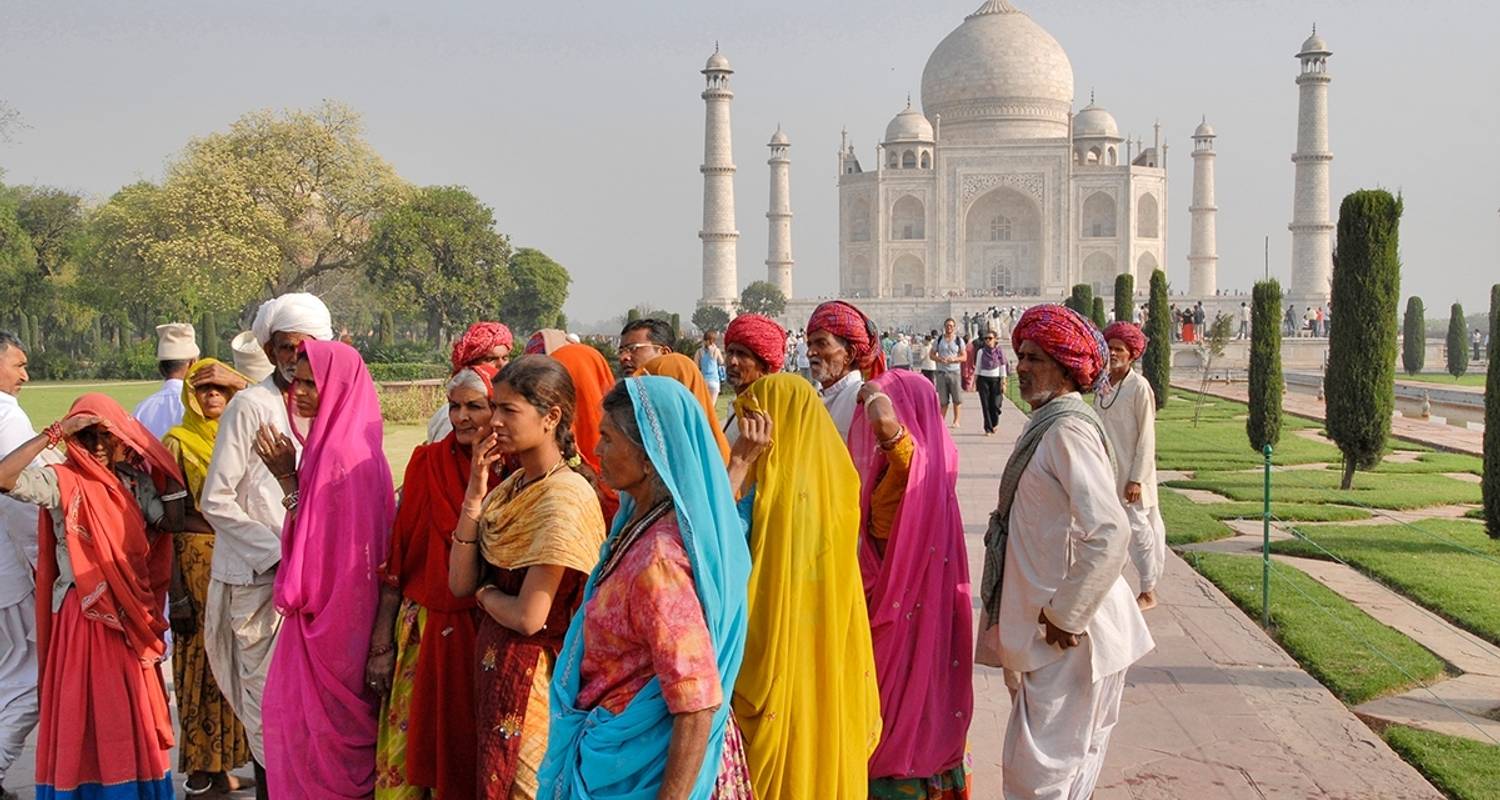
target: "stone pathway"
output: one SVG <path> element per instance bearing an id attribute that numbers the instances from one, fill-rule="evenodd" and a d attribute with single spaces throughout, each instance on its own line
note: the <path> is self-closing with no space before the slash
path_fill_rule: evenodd
<path id="1" fill-rule="evenodd" d="M 1162 603 L 1146 615 L 1158 648 L 1129 671 L 1121 721 L 1114 734 L 1095 800 L 1143 800 L 1150 798 L 1438 798 L 1442 796 L 1215 588 L 1173 553 L 1159 588 Z M 999 473 L 1025 420 L 1008 402 L 997 437 L 984 438 L 972 419 L 957 436 L 961 459 L 959 494 L 964 513 L 972 577 L 976 586 L 982 567 L 984 522 L 994 505 Z M 998 669 L 975 667 L 976 708 L 970 738 L 975 767 L 973 797 L 986 800 L 1000 797 L 1000 754 L 1010 702 Z"/>

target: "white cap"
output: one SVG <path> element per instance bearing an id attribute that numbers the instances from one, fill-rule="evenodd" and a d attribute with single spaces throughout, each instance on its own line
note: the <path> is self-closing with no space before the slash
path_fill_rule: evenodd
<path id="1" fill-rule="evenodd" d="M 261 382 L 273 372 L 274 368 L 253 331 L 244 331 L 233 338 L 231 345 L 235 369 L 255 383 Z"/>
<path id="2" fill-rule="evenodd" d="M 168 323 L 155 327 L 158 338 L 157 361 L 195 360 L 201 355 L 196 339 L 194 327 L 187 323 Z"/>

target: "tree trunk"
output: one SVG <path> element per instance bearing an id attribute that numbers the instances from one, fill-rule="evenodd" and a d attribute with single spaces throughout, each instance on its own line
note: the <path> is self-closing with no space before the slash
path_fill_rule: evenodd
<path id="1" fill-rule="evenodd" d="M 442 338 L 442 319 L 440 314 L 435 311 L 429 312 L 427 323 L 427 341 L 436 347 L 441 347 L 443 343 Z"/>
<path id="2" fill-rule="evenodd" d="M 1352 483 L 1356 469 L 1356 462 L 1351 458 L 1345 455 L 1343 473 L 1340 490 L 1348 490 L 1352 488 Z"/>

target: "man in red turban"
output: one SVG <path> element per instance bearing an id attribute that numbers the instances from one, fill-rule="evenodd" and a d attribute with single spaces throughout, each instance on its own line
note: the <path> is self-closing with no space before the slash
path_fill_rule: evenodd
<path id="1" fill-rule="evenodd" d="M 783 368 L 787 354 L 787 331 L 769 317 L 757 314 L 741 314 L 728 324 L 724 334 L 724 361 L 726 377 L 736 395 L 742 394 L 756 381 L 768 374 L 779 373 Z M 732 444 L 740 437 L 737 417 L 732 407 L 722 428 L 728 441 Z"/>
<path id="2" fill-rule="evenodd" d="M 452 374 L 456 375 L 461 369 L 479 366 L 487 366 L 497 372 L 507 364 L 510 358 L 514 341 L 512 333 L 506 325 L 492 321 L 481 321 L 470 325 L 454 344 L 451 353 Z M 441 440 L 452 430 L 445 396 L 444 401 L 429 419 L 427 444 Z"/>
<path id="3" fill-rule="evenodd" d="M 857 398 L 863 382 L 878 377 L 886 371 L 884 354 L 875 325 L 860 309 L 845 301 L 830 301 L 817 306 L 806 327 L 809 362 L 814 381 L 820 385 L 820 394 L 842 436 L 847 439 L 857 405 Z"/>
<path id="4" fill-rule="evenodd" d="M 1107 347 L 1102 336 L 1092 323 L 1067 307 L 1060 305 L 1046 304 L 1032 307 L 1026 311 L 1013 329 L 1012 340 L 1013 347 L 1019 356 L 1023 342 L 1033 341 L 1053 360 L 1060 364 L 1067 373 L 1076 391 L 1086 393 L 1097 388 L 1105 376 L 1104 370 L 1108 360 Z"/>
<path id="5" fill-rule="evenodd" d="M 1155 456 L 1155 398 L 1150 384 L 1132 366 L 1145 350 L 1146 340 L 1139 327 L 1127 322 L 1116 322 L 1106 328 L 1104 334 L 1109 350 L 1108 387 L 1101 390 L 1095 405 L 1116 461 L 1116 487 L 1131 525 L 1130 557 L 1140 576 L 1140 591 L 1136 601 L 1143 611 L 1157 605 L 1155 589 L 1164 568 L 1167 548 L 1164 523 L 1159 510 Z"/>

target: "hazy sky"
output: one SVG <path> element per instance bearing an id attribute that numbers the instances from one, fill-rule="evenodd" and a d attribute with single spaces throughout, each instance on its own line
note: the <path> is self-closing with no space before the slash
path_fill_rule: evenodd
<path id="1" fill-rule="evenodd" d="M 688 313 L 700 291 L 702 65 L 718 39 L 736 69 L 734 117 L 741 286 L 765 276 L 768 138 L 779 122 L 792 138 L 795 279 L 798 295 L 832 294 L 837 287 L 836 150 L 845 124 L 867 165 L 887 122 L 920 87 L 921 70 L 933 49 L 981 0 L 686 2 L 389 2 L 101 2 L 0 0 L 0 97 L 20 111 L 28 127 L 0 151 L 7 182 L 56 184 L 102 199 L 128 181 L 159 178 L 164 164 L 189 138 L 221 129 L 249 109 L 311 106 L 328 97 L 363 111 L 369 141 L 414 184 L 465 184 L 490 206 L 515 244 L 542 248 L 570 269 L 576 281 L 566 310 L 575 321 L 604 320 L 641 301 Z M 1220 287 L 1245 288 L 1262 273 L 1263 236 L 1270 234 L 1271 274 L 1287 280 L 1296 104 L 1296 51 L 1315 21 L 1330 45 L 1333 202 L 1356 188 L 1383 187 L 1405 193 L 1403 294 L 1420 293 L 1432 310 L 1459 300 L 1479 310 L 1500 273 L 1500 50 L 1494 42 L 1500 7 L 1476 0 L 1438 2 L 1247 0 L 1014 0 L 1064 45 L 1074 66 L 1078 108 L 1093 88 L 1126 133 L 1148 138 L 1158 118 L 1170 148 L 1169 272 L 1174 285 L 1185 288 L 1191 167 L 1189 135 L 1203 113 L 1217 129 Z"/>

